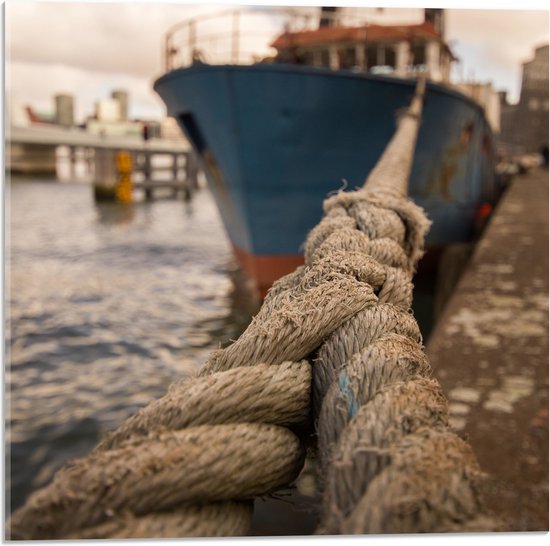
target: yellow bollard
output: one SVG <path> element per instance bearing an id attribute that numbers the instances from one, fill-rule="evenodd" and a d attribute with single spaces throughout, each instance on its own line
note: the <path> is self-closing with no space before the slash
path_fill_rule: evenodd
<path id="1" fill-rule="evenodd" d="M 116 197 L 119 202 L 126 203 L 131 203 L 133 195 L 133 187 L 131 175 L 132 171 L 132 159 L 129 152 L 118 152 L 116 156 L 116 161 L 118 173 L 118 183 L 116 189 Z"/>

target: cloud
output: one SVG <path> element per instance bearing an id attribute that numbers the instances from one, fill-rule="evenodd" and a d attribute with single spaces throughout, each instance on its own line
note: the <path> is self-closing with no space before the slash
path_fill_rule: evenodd
<path id="1" fill-rule="evenodd" d="M 75 95 L 75 114 L 78 121 L 82 120 L 93 112 L 95 102 L 100 99 L 109 97 L 112 90 L 119 88 L 129 90 L 129 113 L 132 118 L 159 118 L 165 115 L 165 108 L 160 98 L 151 90 L 151 79 L 132 75 L 98 71 L 94 72 L 61 64 L 51 64 L 27 62 L 8 63 L 6 70 L 6 80 L 9 95 L 23 105 L 31 105 L 39 111 L 46 112 L 53 112 L 53 95 L 64 92 Z"/>
<path id="2" fill-rule="evenodd" d="M 162 42 L 165 32 L 173 23 L 201 13 L 206 13 L 219 9 L 215 6 L 199 6 L 122 3 L 48 3 L 26 2 L 22 3 L 8 3 L 6 7 L 6 82 L 8 94 L 20 103 L 32 105 L 39 110 L 47 112 L 53 110 L 53 96 L 61 91 L 75 95 L 76 119 L 80 121 L 92 113 L 96 101 L 109 96 L 113 88 L 127 89 L 130 94 L 130 117 L 162 117 L 166 110 L 160 98 L 152 91 L 151 81 L 163 72 Z"/>
<path id="3" fill-rule="evenodd" d="M 164 108 L 151 88 L 151 82 L 163 72 L 163 38 L 168 29 L 182 20 L 202 14 L 227 10 L 231 7 L 196 4 L 145 3 L 15 2 L 6 4 L 6 48 L 9 92 L 23 101 L 47 110 L 51 104 L 51 95 L 61 91 L 73 92 L 77 98 L 77 118 L 92 112 L 93 102 L 108 95 L 112 86 L 127 88 L 131 96 L 130 113 L 135 116 L 162 115 Z M 548 11 L 470 10 L 449 9 L 447 13 L 447 37 L 456 43 L 454 50 L 461 57 L 464 77 L 474 70 L 476 77 L 484 81 L 492 79 L 497 87 L 506 87 L 517 98 L 521 73 L 521 63 L 530 57 L 535 46 L 548 41 Z M 211 20 L 209 44 L 201 44 L 211 50 L 214 45 L 226 60 L 231 47 L 231 33 L 226 21 L 223 27 L 218 20 Z M 420 20 L 423 12 L 417 8 L 400 10 L 371 8 L 367 10 L 375 19 Z M 274 28 L 276 19 L 268 15 L 264 8 L 259 8 L 263 15 L 262 28 Z M 245 47 L 252 51 L 259 47 L 256 38 Z M 180 35 L 180 45 L 190 42 L 188 36 Z M 319 8 L 306 8 L 316 13 Z M 221 56 L 207 60 L 217 61 Z"/>
<path id="4" fill-rule="evenodd" d="M 7 86 L 9 94 L 23 104 L 30 104 L 43 111 L 53 109 L 52 96 L 62 91 L 76 95 L 76 119 L 82 120 L 93 111 L 93 105 L 96 100 L 109 96 L 111 89 L 118 87 L 127 89 L 130 94 L 130 115 L 138 117 L 161 117 L 165 111 L 163 103 L 152 89 L 152 81 L 164 72 L 163 43 L 165 34 L 174 24 L 191 17 L 228 10 L 225 6 L 140 3 L 47 3 L 8 3 L 6 13 Z M 231 45 L 230 18 L 206 20 L 202 28 L 217 41 L 218 51 L 226 58 Z M 261 28 L 274 29 L 274 22 L 269 14 L 260 8 Z M 246 44 L 248 51 L 259 50 L 259 37 Z M 188 39 L 180 34 L 186 44 Z"/>
<path id="5" fill-rule="evenodd" d="M 447 37 L 454 42 L 454 50 L 462 60 L 464 76 L 467 77 L 469 72 L 474 71 L 476 78 L 485 81 L 492 80 L 497 88 L 504 87 L 510 90 L 512 99 L 518 99 L 521 79 L 521 64 L 532 58 L 535 47 L 549 42 L 548 29 L 549 22 L 548 11 L 496 10 L 453 10 L 447 12 Z"/>
<path id="6" fill-rule="evenodd" d="M 220 8 L 213 6 L 166 4 L 108 3 L 86 3 L 64 2 L 46 3 L 32 2 L 12 3 L 6 6 L 6 29 L 8 53 L 11 62 L 54 63 L 90 71 L 123 73 L 149 78 L 163 71 L 161 43 L 166 30 L 176 22 L 201 13 L 207 13 Z"/>

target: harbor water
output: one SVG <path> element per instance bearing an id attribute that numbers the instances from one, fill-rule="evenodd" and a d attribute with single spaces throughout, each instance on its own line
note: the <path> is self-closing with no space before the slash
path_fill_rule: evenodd
<path id="1" fill-rule="evenodd" d="M 103 434 L 152 399 L 161 396 L 171 382 L 183 378 L 203 364 L 210 352 L 230 339 L 235 339 L 247 325 L 252 312 L 245 297 L 236 297 L 232 279 L 237 270 L 216 209 L 208 191 L 200 190 L 189 204 L 177 199 L 129 204 L 95 204 L 90 184 L 14 178 L 8 187 L 6 205 L 6 310 L 8 319 L 6 373 L 9 496 L 12 510 L 21 505 L 30 492 L 50 481 L 53 472 L 67 460 L 88 453 Z"/>

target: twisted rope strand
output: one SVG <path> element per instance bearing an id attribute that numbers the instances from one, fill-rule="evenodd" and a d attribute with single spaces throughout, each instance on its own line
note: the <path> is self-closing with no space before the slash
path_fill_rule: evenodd
<path id="1" fill-rule="evenodd" d="M 342 534 L 439 532 L 449 530 L 498 530 L 501 524 L 483 512 L 480 486 L 484 477 L 470 448 L 449 429 L 447 402 L 437 381 L 429 378 L 431 369 L 421 349 L 421 336 L 409 310 L 412 300 L 412 276 L 418 259 L 422 256 L 424 239 L 429 223 L 421 209 L 406 199 L 408 178 L 417 131 L 423 91 L 422 83 L 408 113 L 401 118 L 397 132 L 363 187 L 355 192 L 340 193 L 325 201 L 324 210 L 328 215 L 311 234 L 311 241 L 307 244 L 306 264 L 314 264 L 318 257 L 346 248 L 363 252 L 369 262 L 378 259 L 385 272 L 384 282 L 372 285 L 378 301 L 374 306 L 360 312 L 333 332 L 319 350 L 313 371 L 313 405 L 319 440 L 320 462 L 320 486 L 323 491 L 323 510 L 318 533 Z"/>

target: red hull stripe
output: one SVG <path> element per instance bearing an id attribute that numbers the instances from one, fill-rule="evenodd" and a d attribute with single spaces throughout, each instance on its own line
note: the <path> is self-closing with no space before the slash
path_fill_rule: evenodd
<path id="1" fill-rule="evenodd" d="M 289 273 L 293 272 L 298 266 L 303 265 L 304 261 L 303 255 L 292 254 L 284 255 L 254 255 L 234 245 L 233 246 L 234 251 L 241 266 L 247 273 L 255 283 L 262 297 L 276 280 Z"/>

